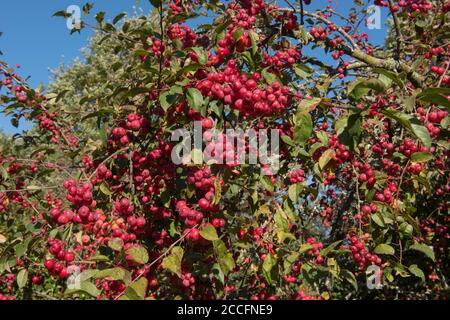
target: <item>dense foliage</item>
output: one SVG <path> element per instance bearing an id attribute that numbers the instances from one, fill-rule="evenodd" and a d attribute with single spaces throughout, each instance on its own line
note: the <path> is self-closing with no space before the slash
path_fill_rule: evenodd
<path id="1" fill-rule="evenodd" d="M 47 90 L 31 88 L 15 69 L 0 61 L 0 102 L 16 126 L 22 117 L 34 122 L 36 127 L 21 135 L 0 137 L 0 299 L 365 299 L 448 299 L 450 222 L 449 213 L 449 133 L 450 83 L 449 4 L 439 0 L 375 0 L 375 5 L 389 11 L 391 19 L 385 48 L 375 47 L 359 29 L 370 15 L 368 1 L 354 1 L 355 9 L 345 14 L 325 5 L 321 11 L 310 12 L 311 0 L 268 2 L 261 0 L 218 1 L 196 0 L 150 0 L 155 9 L 150 15 L 129 18 L 122 14 L 108 21 L 104 12 L 95 13 L 96 27 L 83 22 L 75 31 L 93 27 L 97 32 L 82 61 L 56 71 L 54 81 Z M 203 129 L 278 129 L 280 133 L 280 170 L 263 163 L 253 165 L 239 162 L 229 141 L 207 139 L 205 145 L 221 157 L 232 156 L 233 163 L 175 164 L 170 157 L 177 142 L 171 139 L 172 132 L 183 127 L 193 131 L 194 121 L 200 121 Z M 379 267 L 374 276 L 382 277 L 382 288 L 370 289 L 366 272 L 369 266 Z M 94 14 L 92 4 L 83 6 L 84 14 Z M 199 150 L 192 151 L 192 158 L 199 158 Z M 68 17 L 63 10 L 54 15 Z"/>

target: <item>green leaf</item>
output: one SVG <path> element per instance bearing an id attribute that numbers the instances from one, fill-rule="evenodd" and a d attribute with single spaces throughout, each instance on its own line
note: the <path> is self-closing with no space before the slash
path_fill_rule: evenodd
<path id="1" fill-rule="evenodd" d="M 28 281 L 28 271 L 25 269 L 21 269 L 17 275 L 17 277 L 16 281 L 19 288 L 20 289 L 24 288 L 26 285 Z"/>
<path id="2" fill-rule="evenodd" d="M 183 248 L 177 246 L 173 248 L 172 249 L 170 255 L 167 256 L 163 259 L 162 263 L 162 267 L 176 274 L 180 277 L 181 277 L 181 265 L 184 253 L 184 252 Z"/>
<path id="3" fill-rule="evenodd" d="M 192 109 L 199 112 L 202 108 L 204 102 L 203 97 L 201 93 L 198 89 L 194 88 L 189 88 L 186 93 L 188 104 Z"/>
<path id="4" fill-rule="evenodd" d="M 328 163 L 332 160 L 334 155 L 334 151 L 331 149 L 326 149 L 328 150 L 324 151 L 320 158 L 318 164 L 319 164 L 319 168 L 322 170 L 326 167 Z"/>
<path id="5" fill-rule="evenodd" d="M 381 227 L 384 228 L 385 226 L 383 219 L 377 214 L 373 214 L 369 217 L 371 217 L 373 222 L 374 222 Z"/>
<path id="6" fill-rule="evenodd" d="M 359 100 L 366 95 L 372 90 L 377 94 L 384 92 L 386 89 L 385 84 L 379 79 L 374 78 L 370 79 L 359 79 L 353 82 L 349 87 L 349 98 L 355 100 Z"/>
<path id="7" fill-rule="evenodd" d="M 263 186 L 267 191 L 272 192 L 274 191 L 274 186 L 271 180 L 268 176 L 261 176 L 261 177 L 260 181 Z"/>
<path id="8" fill-rule="evenodd" d="M 283 135 L 282 137 L 281 135 L 281 140 L 285 143 L 291 146 L 295 146 L 295 142 L 287 135 Z"/>
<path id="9" fill-rule="evenodd" d="M 299 183 L 295 183 L 297 184 L 290 185 L 288 190 L 288 194 L 289 198 L 293 203 L 297 203 L 299 194 L 300 194 L 303 189 L 303 185 Z"/>
<path id="10" fill-rule="evenodd" d="M 200 232 L 200 235 L 205 239 L 210 241 L 214 241 L 219 239 L 216 229 L 210 224 L 207 225 L 207 226 L 203 228 Z"/>
<path id="11" fill-rule="evenodd" d="M 383 114 L 392 119 L 400 123 L 404 127 L 412 133 L 418 138 L 419 138 L 424 145 L 428 148 L 431 146 L 431 138 L 428 131 L 425 127 L 420 124 L 419 120 L 403 112 L 392 109 L 388 109 L 381 112 L 384 113 Z"/>
<path id="12" fill-rule="evenodd" d="M 271 83 L 277 82 L 281 84 L 281 82 L 279 78 L 274 74 L 268 71 L 268 69 L 271 67 L 267 67 L 263 69 L 261 73 L 262 77 L 265 79 L 268 84 L 273 84 Z"/>
<path id="13" fill-rule="evenodd" d="M 225 276 L 231 271 L 235 268 L 235 261 L 234 261 L 232 253 L 229 252 L 226 246 L 223 241 L 219 239 L 220 240 L 213 241 L 214 251 L 218 261 L 220 268 Z"/>
<path id="14" fill-rule="evenodd" d="M 354 113 L 349 116 L 346 120 L 345 126 L 344 126 L 338 136 L 339 142 L 347 146 L 350 150 L 354 150 L 358 144 L 361 140 L 362 130 L 362 126 L 363 120 L 360 113 Z"/>
<path id="15" fill-rule="evenodd" d="M 92 283 L 88 281 L 84 281 L 80 283 L 80 287 L 78 288 L 68 288 L 64 293 L 65 296 L 70 296 L 75 294 L 84 293 L 88 294 L 93 297 L 97 297 L 101 294 L 101 290 L 100 290 Z"/>
<path id="16" fill-rule="evenodd" d="M 191 48 L 197 56 L 198 57 L 198 61 L 201 65 L 205 65 L 208 61 L 208 57 L 205 50 L 202 48 L 198 47 L 195 47 Z"/>
<path id="17" fill-rule="evenodd" d="M 356 292 L 358 289 L 358 285 L 357 280 L 354 274 L 350 271 L 345 269 L 341 269 L 340 274 L 344 279 L 352 285 Z"/>
<path id="18" fill-rule="evenodd" d="M 426 162 L 432 159 L 433 159 L 433 155 L 431 153 L 423 152 L 416 152 L 411 155 L 411 161 L 414 162 Z"/>
<path id="19" fill-rule="evenodd" d="M 314 70 L 305 64 L 301 63 L 298 63 L 294 65 L 294 71 L 296 75 L 303 79 L 307 79 L 310 78 L 314 71 Z"/>
<path id="20" fill-rule="evenodd" d="M 121 13 L 117 15 L 113 20 L 113 24 L 115 24 L 121 20 L 122 18 L 126 16 L 126 13 Z"/>
<path id="21" fill-rule="evenodd" d="M 316 132 L 316 134 L 323 146 L 329 147 L 329 140 L 328 136 L 326 132 L 321 130 L 321 131 Z"/>
<path id="22" fill-rule="evenodd" d="M 419 243 L 415 243 L 409 247 L 409 250 L 415 250 L 423 253 L 433 261 L 435 261 L 435 255 L 432 247 L 428 246 L 429 245 Z"/>
<path id="23" fill-rule="evenodd" d="M 56 17 L 60 17 L 67 18 L 71 17 L 71 13 L 67 13 L 66 11 L 58 11 L 54 13 L 53 16 Z"/>
<path id="24" fill-rule="evenodd" d="M 153 6 L 153 7 L 158 8 L 159 8 L 160 4 L 161 4 L 161 0 L 149 0 L 150 2 Z"/>
<path id="25" fill-rule="evenodd" d="M 189 19 L 195 18 L 199 16 L 200 15 L 194 12 L 184 12 L 171 17 L 170 16 L 171 23 L 174 24 L 180 22 L 185 21 Z"/>
<path id="26" fill-rule="evenodd" d="M 97 275 L 99 271 L 100 270 L 94 269 L 88 269 L 79 274 L 79 279 L 81 282 L 86 281 L 92 278 L 95 278 Z"/>
<path id="27" fill-rule="evenodd" d="M 250 30 L 249 35 L 251 41 L 252 47 L 252 54 L 254 55 L 256 54 L 258 50 L 259 40 L 259 35 L 255 32 Z"/>
<path id="28" fill-rule="evenodd" d="M 340 240 L 337 241 L 332 243 L 325 248 L 321 250 L 320 255 L 322 256 L 326 256 L 338 246 L 342 241 Z"/>
<path id="29" fill-rule="evenodd" d="M 308 99 L 306 98 L 302 100 L 301 101 L 298 105 L 297 110 L 296 117 L 303 114 L 307 114 L 316 109 L 320 104 L 322 100 L 322 98 L 316 98 Z"/>
<path id="30" fill-rule="evenodd" d="M 411 273 L 417 277 L 419 277 L 422 281 L 423 282 L 427 281 L 426 280 L 424 272 L 415 264 L 412 265 L 408 267 L 410 268 L 408 268 Z"/>
<path id="31" fill-rule="evenodd" d="M 388 78 L 394 82 L 399 86 L 402 88 L 404 87 L 404 82 L 401 78 L 400 75 L 394 72 L 386 70 L 387 69 L 377 68 L 373 68 L 373 71 Z"/>
<path id="32" fill-rule="evenodd" d="M 312 250 L 313 246 L 312 248 L 312 245 L 308 244 L 302 244 L 299 251 L 300 254 L 304 253 L 310 250 Z"/>
<path id="33" fill-rule="evenodd" d="M 423 91 L 417 95 L 417 99 L 421 100 L 422 101 L 427 102 L 446 107 L 448 109 L 450 109 L 450 101 L 445 97 L 449 95 L 450 95 L 450 88 L 428 88 Z"/>
<path id="34" fill-rule="evenodd" d="M 99 189 L 100 187 L 100 191 L 104 194 L 108 196 L 111 196 L 113 193 L 105 183 L 101 183 Z"/>
<path id="35" fill-rule="evenodd" d="M 282 230 L 287 232 L 289 224 L 282 211 L 281 208 L 278 208 L 274 216 L 274 221 L 277 228 Z"/>
<path id="36" fill-rule="evenodd" d="M 225 283 L 225 277 L 221 269 L 219 264 L 217 263 L 215 263 L 211 269 L 212 273 L 214 274 L 215 278 L 219 280 L 222 285 L 226 284 Z"/>
<path id="37" fill-rule="evenodd" d="M 94 4 L 92 3 L 85 3 L 82 8 L 84 14 L 87 15 L 88 15 L 94 6 Z"/>
<path id="38" fill-rule="evenodd" d="M 119 300 L 144 300 L 146 293 L 148 284 L 148 280 L 144 277 L 140 277 L 137 281 L 133 282 L 130 286 L 126 288 L 124 295 L 119 298 Z"/>
<path id="39" fill-rule="evenodd" d="M 233 39 L 236 41 L 238 41 L 241 36 L 243 35 L 244 31 L 244 30 L 245 29 L 238 27 L 234 33 L 233 34 Z"/>
<path id="40" fill-rule="evenodd" d="M 393 255 L 395 254 L 395 249 L 391 246 L 387 244 L 378 244 L 374 250 L 374 251 L 376 254 Z"/>
<path id="41" fill-rule="evenodd" d="M 312 119 L 309 113 L 305 113 L 307 114 L 297 114 L 296 117 L 294 132 L 294 137 L 295 141 L 302 143 L 306 142 L 311 137 L 313 130 L 313 124 Z"/>
<path id="42" fill-rule="evenodd" d="M 175 88 L 170 88 L 172 89 L 163 93 L 159 96 L 159 101 L 162 108 L 166 111 L 172 106 L 176 104 L 180 95 Z"/>
<path id="43" fill-rule="evenodd" d="M 118 267 L 114 268 L 105 269 L 100 271 L 96 274 L 96 278 L 104 278 L 111 281 L 121 281 L 125 283 L 127 285 L 132 282 L 131 281 L 131 276 L 130 272 L 122 268 Z"/>
<path id="44" fill-rule="evenodd" d="M 406 222 L 402 222 L 399 227 L 399 231 L 402 236 L 407 236 L 405 237 L 411 238 L 413 233 L 413 226 L 410 224 Z"/>
<path id="45" fill-rule="evenodd" d="M 108 246 L 115 251 L 121 251 L 123 247 L 124 243 L 122 239 L 120 238 L 113 238 L 108 241 Z"/>
<path id="46" fill-rule="evenodd" d="M 106 13 L 101 11 L 102 12 L 98 12 L 95 16 L 96 21 L 100 24 L 103 22 L 105 17 Z"/>
<path id="47" fill-rule="evenodd" d="M 411 123 L 412 130 L 414 134 L 418 137 L 427 148 L 430 148 L 431 146 L 431 138 L 427 129 L 423 126 L 415 123 Z"/>
<path id="48" fill-rule="evenodd" d="M 269 285 L 272 284 L 274 276 L 273 272 L 271 272 L 275 269 L 273 269 L 276 265 L 277 262 L 275 257 L 271 254 L 267 254 L 262 266 L 262 273 L 264 277 Z"/>
<path id="49" fill-rule="evenodd" d="M 108 256 L 102 255 L 96 255 L 89 258 L 89 261 L 103 262 L 107 262 L 111 260 L 110 259 Z"/>
<path id="50" fill-rule="evenodd" d="M 142 264 L 146 264 L 149 260 L 149 255 L 147 249 L 142 246 L 134 246 L 126 250 L 126 254 L 130 256 L 135 263 Z"/>

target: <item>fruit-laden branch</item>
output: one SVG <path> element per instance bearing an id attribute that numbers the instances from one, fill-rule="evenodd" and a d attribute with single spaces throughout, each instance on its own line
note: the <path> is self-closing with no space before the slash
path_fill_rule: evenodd
<path id="1" fill-rule="evenodd" d="M 395 72 L 405 72 L 407 77 L 416 88 L 423 88 L 422 81 L 420 75 L 413 70 L 407 63 L 401 60 L 397 61 L 391 58 L 381 59 L 367 54 L 360 50 L 350 34 L 340 27 L 337 27 L 337 31 L 350 43 L 351 47 L 347 45 L 341 45 L 339 49 L 343 50 L 346 54 L 373 67 L 383 68 Z M 319 14 L 304 11 L 303 14 L 307 16 L 323 22 L 327 25 L 334 25 L 336 24 Z M 286 11 L 293 12 L 293 9 L 285 8 L 279 8 L 278 11 Z"/>
<path id="2" fill-rule="evenodd" d="M 389 7 L 393 20 L 397 38 L 396 41 L 396 59 L 398 60 L 400 59 L 401 49 L 403 41 L 402 35 L 401 33 L 399 21 L 395 11 L 394 10 L 394 4 L 392 0 L 388 0 Z"/>

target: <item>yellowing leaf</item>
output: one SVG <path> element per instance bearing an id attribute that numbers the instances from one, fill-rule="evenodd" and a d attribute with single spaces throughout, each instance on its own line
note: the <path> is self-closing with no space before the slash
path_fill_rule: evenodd
<path id="1" fill-rule="evenodd" d="M 173 248 L 172 249 L 170 255 L 164 258 L 162 263 L 162 267 L 176 274 L 180 277 L 181 277 L 181 265 L 184 253 L 184 249 L 178 246 L 177 246 Z"/>

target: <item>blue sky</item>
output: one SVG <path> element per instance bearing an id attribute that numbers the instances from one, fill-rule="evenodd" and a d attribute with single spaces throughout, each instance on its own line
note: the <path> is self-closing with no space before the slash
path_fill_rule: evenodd
<path id="1" fill-rule="evenodd" d="M 0 39 L 0 50 L 4 54 L 0 59 L 7 62 L 12 66 L 18 63 L 21 65 L 20 74 L 24 76 L 29 76 L 29 83 L 35 88 L 41 83 L 48 84 L 50 77 L 49 69 L 53 69 L 62 64 L 69 64 L 77 57 L 81 56 L 80 48 L 86 47 L 89 38 L 93 32 L 84 29 L 81 34 L 75 33 L 71 35 L 66 26 L 66 21 L 60 17 L 52 17 L 54 12 L 64 10 L 71 5 L 77 5 L 81 7 L 88 1 L 66 0 L 16 0 L 12 1 L 3 1 L 1 5 L 0 18 L 0 32 L 4 32 Z M 96 0 L 89 2 L 94 3 L 93 12 L 100 11 L 107 11 L 107 18 L 112 18 L 122 12 L 128 12 L 131 16 L 138 6 L 145 13 L 149 12 L 150 6 L 148 0 Z M 19 129 L 14 128 L 3 114 L 0 114 L 0 131 L 8 133 L 17 133 L 28 127 L 22 120 Z M 347 14 L 348 10 L 352 5 L 352 0 L 334 0 L 331 4 L 337 11 L 343 14 Z M 383 42 L 386 28 L 379 30 L 365 30 L 369 35 L 372 42 L 378 44 Z M 330 2 L 327 0 L 315 0 L 308 10 L 326 6 Z"/>

